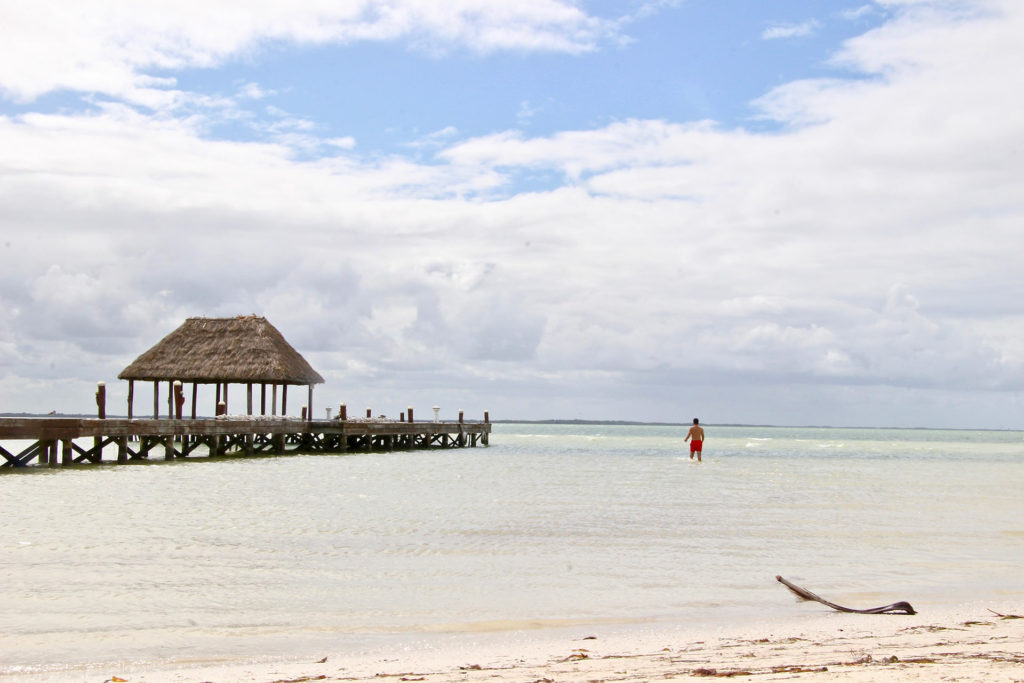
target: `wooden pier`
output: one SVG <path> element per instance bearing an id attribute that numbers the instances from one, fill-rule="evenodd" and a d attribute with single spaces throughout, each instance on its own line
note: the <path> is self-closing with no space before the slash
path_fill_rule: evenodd
<path id="1" fill-rule="evenodd" d="M 269 418 L 265 416 L 224 416 L 216 418 L 179 419 L 72 418 L 58 417 L 28 418 L 0 418 L 0 441 L 28 440 L 29 444 L 18 452 L 12 452 L 0 445 L 1 468 L 41 465 L 53 467 L 92 463 L 127 463 L 157 458 L 171 460 L 200 456 L 253 456 L 259 454 L 309 453 L 318 454 L 416 449 L 473 447 L 488 444 L 491 425 L 486 416 L 484 422 L 466 422 L 461 418 L 454 422 L 413 422 L 410 408 L 409 421 L 332 419 L 319 421 L 296 418 Z"/>
<path id="2" fill-rule="evenodd" d="M 124 369 L 118 377 L 128 381 L 126 418 L 106 418 L 106 383 L 98 382 L 96 396 L 97 418 L 51 417 L 0 417 L 0 468 L 39 465 L 54 467 L 88 463 L 126 463 L 157 458 L 169 460 L 202 456 L 248 456 L 293 453 L 334 453 L 487 446 L 491 427 L 487 410 L 482 422 L 467 422 L 461 409 L 457 421 L 442 422 L 438 418 L 440 408 L 434 406 L 434 421 L 415 422 L 411 405 L 398 421 L 372 417 L 371 408 L 366 409 L 366 418 L 349 419 L 346 405 L 341 403 L 334 419 L 329 408 L 323 421 L 313 420 L 313 386 L 325 381 L 264 317 L 254 315 L 231 318 L 190 318 Z M 135 381 L 153 382 L 153 419 L 134 418 Z M 215 391 L 215 418 L 200 418 L 196 416 L 199 387 L 211 385 Z M 288 386 L 306 386 L 308 394 L 307 404 L 301 407 L 301 418 L 287 416 Z M 247 392 L 244 415 L 228 415 L 228 385 L 243 384 Z M 167 385 L 167 419 L 161 418 L 160 383 Z M 191 418 L 184 418 L 185 386 L 191 383 Z M 255 388 L 260 390 L 259 406 L 254 405 Z M 14 441 L 28 441 L 27 447 L 11 446 Z M 267 402 L 268 386 L 270 395 L 269 415 Z M 280 388 L 280 415 L 277 399 Z"/>

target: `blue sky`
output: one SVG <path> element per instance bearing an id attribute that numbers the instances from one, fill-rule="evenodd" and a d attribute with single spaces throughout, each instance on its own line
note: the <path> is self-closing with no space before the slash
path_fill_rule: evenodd
<path id="1" fill-rule="evenodd" d="M 301 121 L 319 138 L 352 137 L 360 155 L 407 154 L 426 137 L 444 131 L 465 139 L 517 128 L 533 135 L 547 135 L 563 130 L 594 128 L 630 118 L 681 121 L 709 119 L 725 126 L 763 130 L 777 124 L 764 118 L 752 103 L 773 86 L 802 78 L 862 77 L 831 61 L 841 41 L 881 24 L 888 12 L 885 8 L 848 2 L 787 2 L 759 4 L 739 1 L 692 0 L 666 3 L 614 2 L 582 4 L 592 16 L 616 25 L 612 35 L 595 37 L 593 44 L 571 51 L 512 49 L 480 49 L 427 37 L 312 45 L 280 40 L 255 40 L 241 52 L 216 65 L 175 69 L 145 68 L 146 74 L 171 80 L 166 87 L 232 101 L 245 116 L 211 117 L 206 134 L 213 138 L 255 141 L 270 137 L 266 127 Z M 5 101 L 7 112 L 95 110 L 95 106 L 118 98 L 91 92 L 60 90 L 26 102 Z M 248 90 L 261 93 L 255 98 L 238 97 Z"/>
<path id="2" fill-rule="evenodd" d="M 507 51 L 482 54 L 461 46 L 419 47 L 400 41 L 300 48 L 272 44 L 257 48 L 255 55 L 216 70 L 196 69 L 175 75 L 179 88 L 230 97 L 244 84 L 254 84 L 271 93 L 248 108 L 256 120 L 275 121 L 266 111 L 272 106 L 285 115 L 313 123 L 320 137 L 354 137 L 359 153 L 409 153 L 409 147 L 431 134 L 454 127 L 459 137 L 474 137 L 516 128 L 542 136 L 562 130 L 600 127 L 616 120 L 656 118 L 679 121 L 712 119 L 723 125 L 762 128 L 767 124 L 750 104 L 769 87 L 794 79 L 829 76 L 854 77 L 848 70 L 828 62 L 840 41 L 879 22 L 880 10 L 849 18 L 841 16 L 850 3 L 778 3 L 769 14 L 754 13 L 750 2 L 690 2 L 660 9 L 623 25 L 621 36 L 583 54 Z M 259 137 L 249 126 L 225 124 L 215 128 L 212 134 L 248 139 Z M 624 3 L 606 3 L 593 9 L 602 16 L 612 19 Z M 798 35 L 770 39 L 763 37 L 767 30 L 793 28 Z"/>
<path id="3" fill-rule="evenodd" d="M 88 411 L 95 381 L 107 380 L 112 403 L 124 398 L 116 375 L 129 361 L 190 316 L 266 315 L 328 380 L 317 400 L 381 406 L 435 405 L 511 418 L 633 419 L 798 424 L 1019 428 L 1024 384 L 1024 287 L 1014 255 L 1021 252 L 1022 93 L 1024 9 L 1012 0 L 900 0 L 761 3 L 699 0 L 633 2 L 356 0 L 326 6 L 316 2 L 24 3 L 0 1 L 0 224 L 8 265 L 0 277 L 0 411 Z"/>

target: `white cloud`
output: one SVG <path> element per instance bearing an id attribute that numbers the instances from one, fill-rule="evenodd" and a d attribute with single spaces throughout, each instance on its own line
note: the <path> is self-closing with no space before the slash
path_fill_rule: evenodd
<path id="1" fill-rule="evenodd" d="M 535 115 L 543 109 L 540 107 L 534 106 L 528 101 L 523 100 L 520 105 L 516 115 L 516 119 L 519 126 L 525 126 L 529 125 Z"/>
<path id="2" fill-rule="evenodd" d="M 355 148 L 357 143 L 355 139 L 349 136 L 338 138 L 332 138 L 324 140 L 324 144 L 343 150 L 350 150 Z"/>
<path id="3" fill-rule="evenodd" d="M 576 53 L 588 51 L 617 32 L 614 23 L 587 14 L 574 3 L 563 0 L 528 0 L 512 3 L 496 3 L 485 0 L 456 0 L 440 3 L 429 0 L 365 0 L 328 4 L 313 1 L 281 0 L 262 2 L 258 8 L 240 0 L 127 3 L 108 0 L 31 3 L 3 0 L 0 4 L 4 22 L 0 53 L 0 91 L 24 102 L 56 90 L 102 93 L 154 107 L 165 105 L 151 92 L 156 83 L 150 71 L 189 68 L 209 68 L 259 50 L 269 42 L 318 44 L 405 39 L 431 50 L 462 48 L 484 53 L 498 50 L 549 51 Z"/>
<path id="4" fill-rule="evenodd" d="M 997 396 L 1024 388 L 1024 322 L 1018 256 L 1024 249 L 1019 181 L 1024 174 L 1022 99 L 1024 8 L 1005 2 L 1000 14 L 966 16 L 905 7 L 891 23 L 848 42 L 839 58 L 866 79 L 792 82 L 765 95 L 760 104 L 785 127 L 769 133 L 732 130 L 707 122 L 634 120 L 534 137 L 513 130 L 465 140 L 443 127 L 407 158 L 359 156 L 352 138 L 318 139 L 316 122 L 281 113 L 282 133 L 300 135 L 275 145 L 208 140 L 201 119 L 148 114 L 111 104 L 90 115 L 39 115 L 0 118 L 0 245 L 7 265 L 0 273 L 0 363 L 5 397 L 22 388 L 34 399 L 15 409 L 52 409 L 40 382 L 107 380 L 188 315 L 266 314 L 352 404 L 372 403 L 389 390 L 418 405 L 433 404 L 439 386 L 504 416 L 547 417 L 574 401 L 638 411 L 625 417 L 673 418 L 681 386 L 696 387 L 725 419 L 756 420 L 782 406 L 834 406 L 825 415 L 896 422 L 905 392 L 934 391 L 980 396 L 971 421 L 990 426 L 1012 418 Z M 510 178 L 529 173 L 551 173 L 553 189 L 516 193 Z M 302 140 L 333 146 L 334 156 L 307 161 L 293 153 Z"/>
<path id="5" fill-rule="evenodd" d="M 815 20 L 808 20 L 797 24 L 779 24 L 768 27 L 761 34 L 762 39 L 767 40 L 787 39 L 791 38 L 807 36 L 815 32 L 820 26 L 819 22 Z"/>
<path id="6" fill-rule="evenodd" d="M 879 10 L 874 5 L 868 4 L 857 7 L 844 10 L 840 12 L 840 16 L 844 19 L 852 21 L 871 15 Z"/>
<path id="7" fill-rule="evenodd" d="M 266 90 L 256 83 L 248 82 L 240 85 L 238 92 L 238 97 L 253 100 L 259 100 L 277 94 L 272 90 Z"/>

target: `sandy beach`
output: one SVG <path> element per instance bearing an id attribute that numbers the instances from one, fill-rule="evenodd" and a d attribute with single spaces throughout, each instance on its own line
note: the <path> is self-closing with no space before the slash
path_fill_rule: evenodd
<path id="1" fill-rule="evenodd" d="M 879 680 L 1024 681 L 1024 618 L 1000 617 L 988 610 L 951 613 L 938 620 L 920 615 L 844 615 L 811 609 L 804 623 L 792 622 L 784 628 L 763 624 L 729 635 L 722 630 L 701 638 L 697 629 L 637 630 L 609 634 L 556 637 L 517 634 L 463 634 L 424 641 L 418 645 L 354 655 L 325 653 L 321 658 L 242 662 L 177 662 L 172 665 L 148 664 L 93 666 L 86 669 L 10 674 L 3 680 L 156 683 L 210 682 L 297 683 L 308 681 L 332 681 L 517 682 L 546 683 L 550 682 L 641 681 L 701 678 L 742 678 L 752 680 L 874 681 Z"/>

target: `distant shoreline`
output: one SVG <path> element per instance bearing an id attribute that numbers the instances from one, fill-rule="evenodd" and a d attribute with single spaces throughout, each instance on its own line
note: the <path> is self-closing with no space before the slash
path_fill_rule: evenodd
<path id="1" fill-rule="evenodd" d="M 837 429 L 872 430 L 963 431 L 999 432 L 1013 432 L 1024 431 L 1024 427 L 1018 429 L 1008 428 L 935 427 L 856 426 L 814 425 L 784 425 L 762 424 L 728 423 L 714 423 L 701 421 L 702 426 L 718 427 L 761 428 L 786 429 Z M 491 424 L 536 424 L 559 425 L 614 426 L 653 426 L 688 427 L 690 423 L 632 421 L 622 420 L 549 419 L 543 420 L 491 419 Z"/>
<path id="2" fill-rule="evenodd" d="M 902 426 L 856 426 L 810 425 L 755 424 L 737 423 L 720 423 L 702 422 L 704 426 L 715 427 L 767 428 L 798 429 L 842 429 L 875 430 L 960 431 L 1002 432 L 1013 432 L 1024 431 L 1024 426 L 1018 428 L 929 427 L 925 426 L 906 427 Z M 639 421 L 635 420 L 598 420 L 554 418 L 550 419 L 490 419 L 491 424 L 575 425 L 588 426 L 643 426 L 688 427 L 690 422 Z M 96 418 L 96 414 L 68 413 L 43 414 L 23 412 L 0 412 L 0 418 L 67 418 L 90 419 Z M 107 415 L 111 419 L 127 419 L 127 415 Z M 213 416 L 198 415 L 200 419 L 213 419 Z M 467 419 L 467 423 L 481 421 Z"/>

